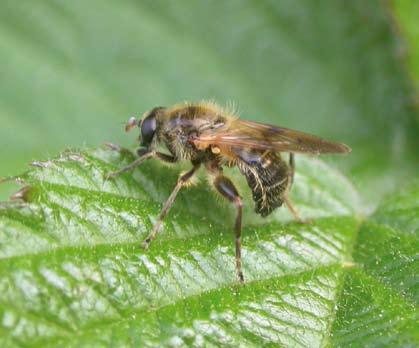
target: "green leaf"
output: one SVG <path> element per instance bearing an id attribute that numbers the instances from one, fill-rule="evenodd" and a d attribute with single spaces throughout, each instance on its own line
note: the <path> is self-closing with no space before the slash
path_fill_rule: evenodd
<path id="1" fill-rule="evenodd" d="M 369 219 L 361 226 L 358 237 L 358 242 L 353 252 L 354 261 L 362 267 L 348 273 L 339 303 L 339 308 L 333 330 L 333 341 L 338 346 L 414 347 L 419 343 L 419 316 L 418 312 L 419 298 L 419 256 L 418 252 L 419 238 L 419 181 L 407 187 L 396 195 L 389 197 Z"/>
<path id="2" fill-rule="evenodd" d="M 55 160 L 33 163 L 33 168 L 19 178 L 26 186 L 15 196 L 23 198 L 26 203 L 5 203 L 0 206 L 0 311 L 2 320 L 0 342 L 5 347 L 31 346 L 54 347 L 187 346 L 249 346 L 274 345 L 310 347 L 331 346 L 391 346 L 416 345 L 419 341 L 416 328 L 418 289 L 416 253 L 418 223 L 405 218 L 417 212 L 419 186 L 415 185 L 393 199 L 394 204 L 384 203 L 371 219 L 361 222 L 358 194 L 343 176 L 318 160 L 298 158 L 295 185 L 291 195 L 304 217 L 313 218 L 313 224 L 303 225 L 291 221 L 286 208 L 278 209 L 270 219 L 260 219 L 254 212 L 249 191 L 234 169 L 227 174 L 236 180 L 244 197 L 246 220 L 243 233 L 243 268 L 247 283 L 241 287 L 235 278 L 232 228 L 234 210 L 214 197 L 205 180 L 181 192 L 160 233 L 147 253 L 139 247 L 176 181 L 179 170 L 150 161 L 131 174 L 125 174 L 112 181 L 104 181 L 105 174 L 134 160 L 132 153 L 98 149 L 90 151 L 67 151 Z"/>
<path id="3" fill-rule="evenodd" d="M 0 85 L 0 148 L 2 152 L 0 176 L 19 174 L 30 160 L 50 157 L 65 148 L 82 144 L 97 146 L 105 141 L 128 145 L 120 123 L 157 105 L 170 105 L 185 100 L 215 99 L 222 104 L 231 101 L 236 103 L 244 118 L 295 128 L 349 144 L 353 149 L 353 156 L 335 162 L 354 178 L 354 183 L 373 205 L 378 204 L 381 196 L 395 187 L 400 177 L 417 175 L 418 122 L 418 112 L 411 107 L 411 90 L 405 73 L 397 55 L 400 40 L 392 29 L 388 14 L 381 0 L 355 0 L 347 1 L 325 0 L 271 0 L 260 3 L 234 0 L 220 6 L 219 1 L 192 1 L 172 2 L 158 0 L 136 1 L 49 1 L 35 2 L 3 1 L 0 13 L 0 75 L 5 83 Z"/>

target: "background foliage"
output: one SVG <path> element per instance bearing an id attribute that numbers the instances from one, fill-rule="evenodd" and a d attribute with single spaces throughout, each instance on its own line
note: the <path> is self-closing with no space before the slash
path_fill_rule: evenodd
<path id="1" fill-rule="evenodd" d="M 249 346 L 272 342 L 288 346 L 414 346 L 419 340 L 417 329 L 419 197 L 418 183 L 413 178 L 418 174 L 419 117 L 409 76 L 417 82 L 415 2 L 351 1 L 326 0 L 242 2 L 179 2 L 148 1 L 105 2 L 95 1 L 3 2 L 0 14 L 0 75 L 0 121 L 1 177 L 25 172 L 29 161 L 36 159 L 35 167 L 20 178 L 32 187 L 21 194 L 31 205 L 0 205 L 0 308 L 3 346 L 86 345 L 113 346 L 145 344 L 190 345 L 228 344 Z M 167 226 L 148 255 L 137 248 L 175 181 L 179 169 L 161 169 L 158 164 L 148 164 L 135 173 L 104 184 L 102 174 L 132 159 L 128 153 L 117 154 L 103 149 L 67 152 L 54 161 L 41 161 L 70 146 L 98 146 L 106 140 L 131 146 L 135 141 L 123 134 L 121 122 L 154 106 L 210 98 L 222 103 L 235 101 L 243 117 L 300 129 L 349 144 L 354 150 L 349 157 L 324 159 L 349 177 L 354 187 L 332 168 L 317 161 L 297 159 L 298 173 L 293 197 L 303 214 L 315 219 L 312 227 L 285 223 L 290 216 L 282 209 L 266 221 L 254 216 L 244 182 L 236 177 L 247 200 L 244 267 L 249 283 L 243 289 L 236 285 L 233 272 L 231 232 L 225 221 L 232 221 L 232 212 L 215 201 L 204 184 L 181 194 Z M 5 199 L 17 186 L 3 185 L 0 190 Z"/>
<path id="2" fill-rule="evenodd" d="M 407 64 L 407 68 L 412 77 L 415 81 L 417 86 L 419 82 L 419 44 L 417 38 L 419 34 L 419 26 L 417 22 L 417 14 L 419 10 L 419 3 L 414 0 L 405 0 L 403 1 L 395 1 L 393 4 L 396 28 L 398 29 L 403 36 L 405 40 L 404 44 L 402 48 L 401 55 Z M 417 104 L 417 97 L 414 98 L 414 103 Z"/>

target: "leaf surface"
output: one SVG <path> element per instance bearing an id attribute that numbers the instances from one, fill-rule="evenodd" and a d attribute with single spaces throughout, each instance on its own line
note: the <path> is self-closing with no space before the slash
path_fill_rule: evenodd
<path id="1" fill-rule="evenodd" d="M 3 346 L 64 346 L 73 347 L 146 345 L 185 346 L 258 346 L 265 344 L 307 347 L 344 344 L 350 335 L 371 337 L 372 342 L 413 343 L 418 339 L 414 326 L 418 286 L 413 242 L 417 236 L 417 225 L 403 218 L 418 206 L 414 197 L 418 190 L 403 192 L 396 201 L 404 213 L 397 219 L 385 220 L 395 211 L 393 206 L 383 205 L 371 219 L 361 223 L 358 194 L 343 176 L 316 159 L 300 159 L 292 197 L 304 216 L 314 219 L 310 226 L 289 222 L 291 216 L 282 208 L 267 221 L 254 215 L 250 195 L 242 180 L 234 170 L 228 174 L 237 181 L 245 199 L 246 221 L 243 233 L 243 267 L 247 284 L 239 286 L 235 277 L 232 229 L 234 210 L 216 199 L 203 179 L 197 186 L 181 192 L 160 234 L 147 253 L 138 246 L 144 239 L 177 178 L 178 170 L 149 161 L 132 174 L 125 174 L 112 181 L 104 181 L 104 174 L 135 159 L 129 151 L 96 150 L 68 151 L 55 160 L 33 163 L 33 168 L 19 178 L 27 184 L 19 194 L 27 203 L 5 203 L 0 210 L 0 309 L 3 320 L 1 340 Z M 379 314 L 394 323 L 381 341 L 373 340 L 378 325 L 369 317 Z M 359 323 L 358 310 L 365 310 L 364 304 L 371 305 L 366 322 Z M 388 239 L 395 239 L 399 251 L 385 249 Z M 377 229 L 384 229 L 380 243 L 373 243 Z M 385 302 L 389 295 L 394 300 Z"/>

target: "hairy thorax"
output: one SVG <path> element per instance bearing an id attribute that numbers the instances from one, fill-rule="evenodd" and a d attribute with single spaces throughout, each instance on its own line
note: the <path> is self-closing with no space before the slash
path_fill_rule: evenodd
<path id="1" fill-rule="evenodd" d="M 193 139 L 198 137 L 203 132 L 220 126 L 226 122 L 224 118 L 209 110 L 195 109 L 192 107 L 175 109 L 166 116 L 167 118 L 161 123 L 162 127 L 158 135 L 159 141 L 165 144 L 169 151 L 177 158 L 182 160 L 201 161 L 210 160 L 214 155 L 209 148 L 201 149 L 196 147 L 193 142 Z"/>

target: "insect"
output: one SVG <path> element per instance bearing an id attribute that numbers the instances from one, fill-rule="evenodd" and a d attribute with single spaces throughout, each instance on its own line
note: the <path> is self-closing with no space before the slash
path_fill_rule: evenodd
<path id="1" fill-rule="evenodd" d="M 202 102 L 180 104 L 169 108 L 157 107 L 145 113 L 141 119 L 130 118 L 126 126 L 126 132 L 139 126 L 141 147 L 138 151 L 139 158 L 127 166 L 107 175 L 107 178 L 113 178 L 136 167 L 146 160 L 154 158 L 164 162 L 174 163 L 180 161 L 191 161 L 192 168 L 180 176 L 174 189 L 165 203 L 150 233 L 141 245 L 147 250 L 151 242 L 155 239 L 165 217 L 173 204 L 180 189 L 188 184 L 200 167 L 204 167 L 209 176 L 210 182 L 218 192 L 236 207 L 236 217 L 234 226 L 235 242 L 235 265 L 238 279 L 242 284 L 244 280 L 241 263 L 242 199 L 232 181 L 223 174 L 223 167 L 237 167 L 245 177 L 252 193 L 256 213 L 265 217 L 284 203 L 297 220 L 303 222 L 288 195 L 293 182 L 295 166 L 294 153 L 320 154 L 325 153 L 347 153 L 352 150 L 344 144 L 327 141 L 315 136 L 294 130 L 256 122 L 241 120 L 233 113 L 213 103 Z M 167 153 L 156 151 L 161 144 L 167 148 Z M 287 161 L 281 156 L 281 152 L 290 153 Z"/>

